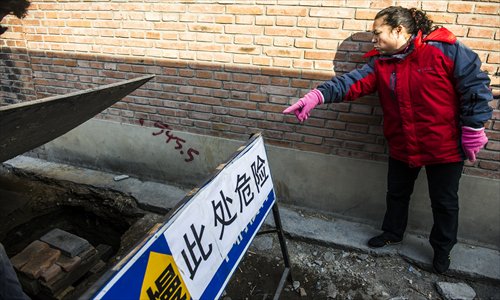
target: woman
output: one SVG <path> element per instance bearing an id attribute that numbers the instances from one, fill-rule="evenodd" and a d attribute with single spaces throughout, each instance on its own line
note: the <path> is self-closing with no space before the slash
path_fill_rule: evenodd
<path id="1" fill-rule="evenodd" d="M 365 55 L 369 60 L 363 67 L 325 82 L 308 93 L 296 103 L 286 109 L 283 113 L 294 113 L 300 122 L 305 121 L 314 107 L 319 104 L 352 100 L 371 93 L 378 92 L 384 116 L 384 133 L 389 145 L 388 185 L 386 199 L 387 208 L 382 227 L 383 233 L 369 240 L 368 245 L 376 248 L 401 242 L 407 225 L 409 200 L 413 191 L 414 183 L 422 166 L 425 166 L 434 222 L 429 239 L 434 251 L 433 267 L 438 274 L 448 270 L 450 263 L 449 253 L 457 241 L 458 217 L 458 189 L 465 158 L 475 162 L 476 154 L 488 141 L 484 131 L 484 123 L 493 115 L 488 103 L 493 97 L 488 85 L 490 81 L 487 75 L 480 70 L 481 62 L 475 53 L 458 41 L 450 31 L 432 25 L 432 21 L 421 10 L 398 7 L 388 7 L 379 12 L 374 19 L 372 42 L 375 48 Z"/>

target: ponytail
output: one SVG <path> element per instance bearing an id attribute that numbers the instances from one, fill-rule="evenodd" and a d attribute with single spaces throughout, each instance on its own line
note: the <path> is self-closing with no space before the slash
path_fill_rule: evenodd
<path id="1" fill-rule="evenodd" d="M 414 8 L 409 9 L 409 10 L 415 22 L 416 27 L 425 35 L 429 33 L 437 28 L 437 26 L 433 26 L 433 21 L 428 18 L 425 12 L 418 10 Z"/>
<path id="2" fill-rule="evenodd" d="M 419 30 L 425 35 L 429 34 L 432 31 L 439 27 L 433 25 L 433 21 L 428 18 L 425 12 L 414 8 L 409 9 L 398 6 L 391 6 L 382 10 L 376 15 L 375 19 L 385 17 L 384 23 L 385 23 L 394 28 L 400 25 L 406 28 L 407 32 L 411 34 L 417 34 Z"/>
<path id="3" fill-rule="evenodd" d="M 7 14 L 12 14 L 19 18 L 23 18 L 27 15 L 27 11 L 30 4 L 29 0 L 0 0 L 0 12 Z"/>

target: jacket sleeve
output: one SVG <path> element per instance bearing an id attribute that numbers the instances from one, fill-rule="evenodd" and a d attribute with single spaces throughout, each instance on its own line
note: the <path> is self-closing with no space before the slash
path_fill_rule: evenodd
<path id="1" fill-rule="evenodd" d="M 493 109 L 489 106 L 488 102 L 493 99 L 492 91 L 489 89 L 490 80 L 487 74 L 480 69 L 481 62 L 477 54 L 458 41 L 452 46 L 456 46 L 454 61 L 454 74 L 456 89 L 460 98 L 460 113 L 462 125 L 474 128 L 482 128 L 485 122 L 491 118 Z"/>
<path id="2" fill-rule="evenodd" d="M 343 75 L 334 77 L 332 79 L 321 84 L 317 88 L 323 95 L 325 103 L 338 102 L 345 100 L 353 100 L 362 96 L 376 92 L 376 75 L 374 71 L 374 64 L 375 58 L 371 58 L 369 62 L 361 67 Z"/>

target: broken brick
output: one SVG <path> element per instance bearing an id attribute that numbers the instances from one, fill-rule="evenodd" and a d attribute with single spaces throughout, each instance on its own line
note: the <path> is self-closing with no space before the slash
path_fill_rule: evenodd
<path id="1" fill-rule="evenodd" d="M 62 269 L 59 265 L 55 264 L 52 265 L 44 271 L 42 273 L 40 277 L 43 282 L 48 282 L 52 280 L 57 277 L 61 272 L 62 274 Z"/>
<path id="2" fill-rule="evenodd" d="M 19 270 L 31 260 L 41 252 L 49 248 L 49 245 L 41 241 L 37 240 L 35 240 L 26 247 L 19 253 L 11 258 L 11 262 L 15 269 Z"/>
<path id="3" fill-rule="evenodd" d="M 81 261 L 81 258 L 78 256 L 71 258 L 65 255 L 61 255 L 57 261 L 56 260 L 56 264 L 60 266 L 65 272 L 70 272 L 80 265 Z"/>
<path id="4" fill-rule="evenodd" d="M 56 262 L 59 257 L 61 253 L 59 250 L 48 247 L 47 249 L 44 249 L 36 254 L 33 258 L 22 267 L 20 271 L 30 278 L 34 278 L 35 279 L 39 278 L 41 274 Z"/>

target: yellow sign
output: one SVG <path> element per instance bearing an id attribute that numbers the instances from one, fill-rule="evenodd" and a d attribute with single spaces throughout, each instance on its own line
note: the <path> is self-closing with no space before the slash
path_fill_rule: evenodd
<path id="1" fill-rule="evenodd" d="M 190 296 L 184 282 L 181 277 L 177 267 L 171 255 L 164 254 L 151 251 L 149 257 L 147 266 L 141 290 L 140 299 L 148 300 L 189 300 Z"/>

